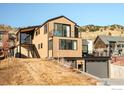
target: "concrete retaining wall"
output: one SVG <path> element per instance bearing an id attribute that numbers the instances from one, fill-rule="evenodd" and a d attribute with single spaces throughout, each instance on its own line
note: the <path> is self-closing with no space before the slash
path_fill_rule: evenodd
<path id="1" fill-rule="evenodd" d="M 111 64 L 111 73 L 110 77 L 116 79 L 124 79 L 124 66 L 120 66 Z"/>

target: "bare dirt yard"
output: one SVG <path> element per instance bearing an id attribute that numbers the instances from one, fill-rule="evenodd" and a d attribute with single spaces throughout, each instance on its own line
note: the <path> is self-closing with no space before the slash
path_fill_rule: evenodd
<path id="1" fill-rule="evenodd" d="M 10 59 L 2 60 L 0 63 L 0 85 L 96 85 L 96 82 L 99 82 L 93 78 L 90 77 L 82 74 L 72 69 L 67 68 L 63 66 L 56 62 L 44 61 L 46 60 L 38 59 L 18 59 L 12 58 L 14 59 Z"/>

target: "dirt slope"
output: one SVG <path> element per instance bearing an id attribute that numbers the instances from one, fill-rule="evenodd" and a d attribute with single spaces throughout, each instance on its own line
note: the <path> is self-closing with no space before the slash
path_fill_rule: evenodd
<path id="1" fill-rule="evenodd" d="M 1 62 L 0 63 L 0 85 L 95 85 L 97 81 L 97 80 L 94 79 L 82 74 L 78 73 L 75 71 L 71 69 L 63 67 L 64 66 L 59 65 L 59 63 L 47 61 L 44 61 L 40 59 L 13 59 L 9 60 L 4 60 Z"/>

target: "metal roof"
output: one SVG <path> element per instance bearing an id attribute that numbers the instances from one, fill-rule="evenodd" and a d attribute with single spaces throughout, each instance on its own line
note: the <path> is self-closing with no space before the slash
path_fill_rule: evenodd
<path id="1" fill-rule="evenodd" d="M 109 44 L 109 42 L 115 42 L 124 41 L 124 37 L 118 36 L 109 36 L 101 35 L 103 36 L 98 36 L 105 44 Z"/>

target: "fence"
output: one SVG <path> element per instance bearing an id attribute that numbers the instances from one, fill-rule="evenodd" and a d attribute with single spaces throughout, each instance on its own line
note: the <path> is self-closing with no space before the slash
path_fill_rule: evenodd
<path id="1" fill-rule="evenodd" d="M 124 66 L 120 66 L 112 64 L 111 65 L 111 76 L 109 77 L 116 79 L 124 79 Z"/>

